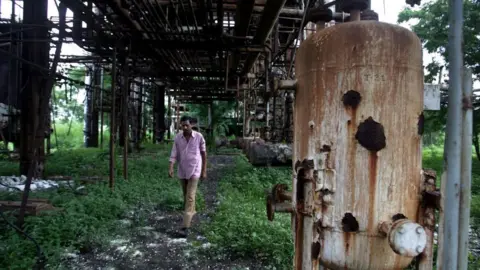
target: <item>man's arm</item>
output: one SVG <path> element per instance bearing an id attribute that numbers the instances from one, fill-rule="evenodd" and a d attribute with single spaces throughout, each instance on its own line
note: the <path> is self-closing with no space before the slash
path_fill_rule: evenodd
<path id="1" fill-rule="evenodd" d="M 173 177 L 174 167 L 175 161 L 176 163 L 177 155 L 177 151 L 176 142 L 175 139 L 172 148 L 170 157 L 169 170 L 169 176 L 172 177 Z"/>
<path id="2" fill-rule="evenodd" d="M 202 160 L 202 166 L 201 177 L 204 178 L 206 177 L 207 165 L 207 160 L 206 145 L 205 141 L 202 135 L 200 142 L 200 152 Z"/>

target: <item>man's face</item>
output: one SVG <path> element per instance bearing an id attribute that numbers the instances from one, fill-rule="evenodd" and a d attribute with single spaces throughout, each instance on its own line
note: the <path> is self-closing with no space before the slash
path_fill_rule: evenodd
<path id="1" fill-rule="evenodd" d="M 192 127 L 189 121 L 187 120 L 188 121 L 183 121 L 180 123 L 182 128 L 183 132 L 188 135 L 191 134 L 192 130 Z"/>

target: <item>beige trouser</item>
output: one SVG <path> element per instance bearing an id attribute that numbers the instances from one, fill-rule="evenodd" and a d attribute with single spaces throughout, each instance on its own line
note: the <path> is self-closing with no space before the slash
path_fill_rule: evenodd
<path id="1" fill-rule="evenodd" d="M 180 179 L 180 182 L 182 186 L 182 188 L 184 199 L 184 206 L 185 210 L 183 220 L 183 224 L 185 228 L 189 228 L 191 224 L 192 219 L 196 212 L 195 209 L 196 203 L 196 199 L 195 201 L 196 195 L 197 187 L 199 179 L 193 178 L 189 179 L 191 180 L 184 179 Z"/>

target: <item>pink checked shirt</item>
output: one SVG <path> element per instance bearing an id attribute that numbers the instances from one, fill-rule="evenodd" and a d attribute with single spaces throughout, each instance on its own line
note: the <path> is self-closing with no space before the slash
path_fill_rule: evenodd
<path id="1" fill-rule="evenodd" d="M 176 135 L 172 149 L 170 158 L 170 162 L 177 161 L 178 165 L 178 177 L 181 179 L 189 179 L 193 177 L 200 178 L 202 166 L 202 161 L 200 153 L 202 151 L 206 152 L 206 146 L 204 138 L 202 134 L 196 131 L 192 131 L 192 135 L 188 143 L 182 132 Z"/>

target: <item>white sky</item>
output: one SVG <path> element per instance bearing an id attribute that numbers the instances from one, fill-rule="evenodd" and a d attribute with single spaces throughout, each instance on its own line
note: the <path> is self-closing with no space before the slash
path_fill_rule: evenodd
<path id="1" fill-rule="evenodd" d="M 371 0 L 371 8 L 378 13 L 380 21 L 389 23 L 396 24 L 398 15 L 404 8 L 408 6 L 405 2 L 405 0 Z M 63 44 L 62 49 L 62 55 L 77 55 L 86 54 L 86 52 L 73 43 L 71 44 Z M 0 14 L 1 18 L 10 18 L 11 10 L 11 0 L 0 0 L 1 6 Z M 54 0 L 49 0 L 48 13 L 49 18 L 56 16 L 58 21 L 58 12 Z M 442 59 L 437 55 L 429 54 L 424 50 L 423 62 L 425 66 L 435 58 L 438 61 Z M 23 6 L 23 2 L 17 1 L 16 13 L 21 19 L 22 15 L 22 11 L 20 7 Z M 73 16 L 72 12 L 69 9 L 67 13 L 67 18 Z M 480 86 L 480 82 L 475 82 L 475 89 Z M 409 24 L 400 24 L 403 26 L 410 29 Z M 425 0 L 422 3 L 428 2 L 432 0 Z M 385 6 L 388 1 L 388 8 Z M 448 74 L 445 70 L 443 74 Z M 52 49 L 51 53 L 55 52 Z"/>

